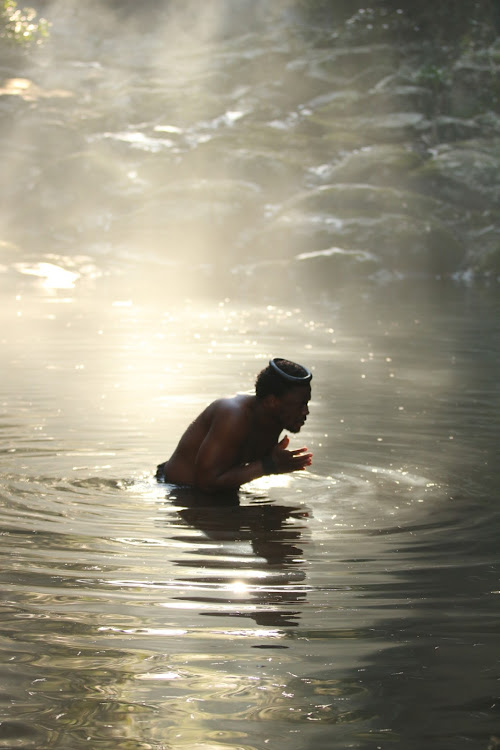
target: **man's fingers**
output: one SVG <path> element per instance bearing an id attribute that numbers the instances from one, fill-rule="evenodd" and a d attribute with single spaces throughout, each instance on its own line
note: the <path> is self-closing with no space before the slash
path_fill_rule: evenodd
<path id="1" fill-rule="evenodd" d="M 299 468 L 303 468 L 312 464 L 312 453 L 307 453 L 302 453 L 299 455 L 294 455 L 292 458 L 292 463 Z"/>
<path id="2" fill-rule="evenodd" d="M 312 456 L 312 453 L 310 453 L 307 447 L 302 447 L 302 448 L 289 451 L 291 454 L 296 456 L 301 454 L 304 455 L 308 454 Z"/>
<path id="3" fill-rule="evenodd" d="M 305 460 L 297 461 L 295 461 L 293 467 L 292 466 L 292 471 L 303 470 L 309 467 L 312 463 L 312 459 L 308 456 Z"/>
<path id="4" fill-rule="evenodd" d="M 312 461 L 312 453 L 304 446 L 300 448 L 289 451 L 286 447 L 289 443 L 289 439 L 286 435 L 278 444 L 273 451 L 274 457 L 278 467 L 278 473 L 286 473 L 304 469 L 311 465 Z"/>

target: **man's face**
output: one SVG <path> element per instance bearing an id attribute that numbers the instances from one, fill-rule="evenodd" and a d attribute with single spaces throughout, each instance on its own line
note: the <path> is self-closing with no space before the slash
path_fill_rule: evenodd
<path id="1" fill-rule="evenodd" d="M 309 384 L 306 385 L 295 386 L 288 391 L 281 397 L 277 399 L 278 403 L 278 415 L 283 425 L 283 428 L 293 433 L 298 433 L 304 424 L 309 413 L 308 404 L 311 397 L 311 388 Z"/>

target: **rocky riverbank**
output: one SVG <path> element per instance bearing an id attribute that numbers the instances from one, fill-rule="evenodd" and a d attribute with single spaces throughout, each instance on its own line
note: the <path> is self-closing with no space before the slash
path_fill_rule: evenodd
<path id="1" fill-rule="evenodd" d="M 403 43 L 392 27 L 370 38 L 365 26 L 347 22 L 337 28 L 320 29 L 291 17 L 213 37 L 199 29 L 180 29 L 168 15 L 154 30 L 103 26 L 101 36 L 90 35 L 76 8 L 54 22 L 51 39 L 44 49 L 32 54 L 3 53 L 0 66 L 0 151 L 3 165 L 0 192 L 4 212 L 0 225 L 4 271 L 15 261 L 36 262 L 57 257 L 64 266 L 97 264 L 105 274 L 130 263 L 167 264 L 171 274 L 193 272 L 258 286 L 286 280 L 299 285 L 311 282 L 327 289 L 348 278 L 383 279 L 412 277 L 497 278 L 500 274 L 500 87 L 500 39 L 489 39 L 487 45 L 430 53 L 428 44 Z"/>

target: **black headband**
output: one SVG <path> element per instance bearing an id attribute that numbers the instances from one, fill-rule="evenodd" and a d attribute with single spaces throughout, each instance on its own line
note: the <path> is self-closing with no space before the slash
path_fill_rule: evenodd
<path id="1" fill-rule="evenodd" d="M 306 372 L 306 375 L 302 376 L 297 376 L 291 375 L 287 373 L 281 369 L 278 363 L 285 361 L 281 358 L 274 358 L 269 361 L 270 367 L 281 377 L 286 380 L 292 383 L 299 385 L 304 385 L 309 383 L 312 379 L 312 373 L 306 368 L 300 365 L 296 365 Z"/>

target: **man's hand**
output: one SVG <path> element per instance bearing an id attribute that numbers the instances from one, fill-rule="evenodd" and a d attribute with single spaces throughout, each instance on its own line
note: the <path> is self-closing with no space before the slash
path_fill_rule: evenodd
<path id="1" fill-rule="evenodd" d="M 293 450 L 287 450 L 290 441 L 287 435 L 272 449 L 271 456 L 276 467 L 275 473 L 288 473 L 304 469 L 312 464 L 312 455 L 306 447 Z"/>

